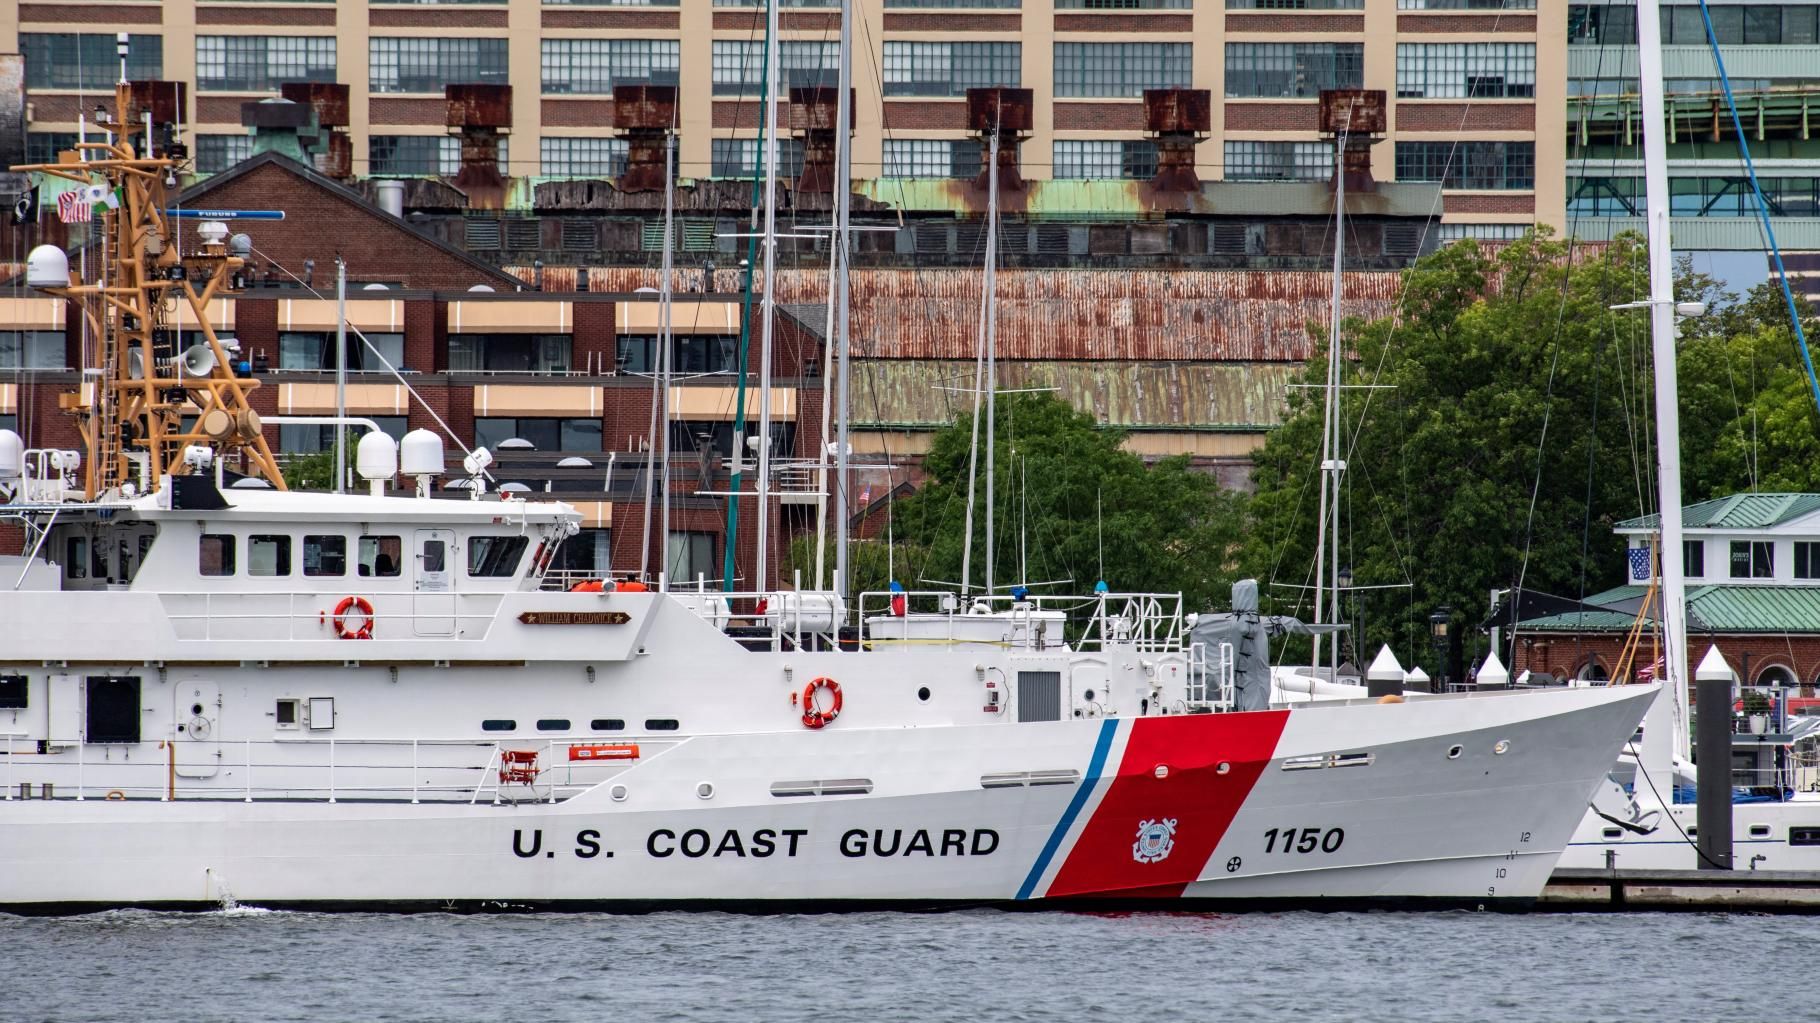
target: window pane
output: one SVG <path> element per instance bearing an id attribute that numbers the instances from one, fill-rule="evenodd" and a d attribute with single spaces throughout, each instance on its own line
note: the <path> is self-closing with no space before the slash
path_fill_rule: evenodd
<path id="1" fill-rule="evenodd" d="M 1226 93 L 1232 97 L 1295 98 L 1317 98 L 1321 89 L 1358 88 L 1363 85 L 1363 45 L 1347 43 L 1229 43 L 1226 47 Z"/>
<path id="2" fill-rule="evenodd" d="M 231 534 L 204 534 L 200 537 L 199 548 L 199 571 L 202 576 L 231 576 L 235 574 L 235 537 Z"/>
<path id="3" fill-rule="evenodd" d="M 1192 43 L 1061 43 L 1054 43 L 1054 92 L 1057 97 L 1140 97 L 1145 89 L 1190 87 L 1192 75 Z"/>
<path id="4" fill-rule="evenodd" d="M 474 536 L 469 539 L 468 550 L 468 575 L 478 577 L 509 577 L 514 575 L 529 540 L 523 536 Z"/>
<path id="5" fill-rule="evenodd" d="M 1403 98 L 1534 97 L 1536 82 L 1535 44 L 1472 43 L 1398 44 L 1396 60 L 1397 96 Z"/>
<path id="6" fill-rule="evenodd" d="M 501 38 L 411 38 L 374 37 L 369 40 L 369 81 L 372 92 L 414 92 L 441 93 L 446 85 L 467 83 L 508 84 L 507 41 Z"/>
<path id="7" fill-rule="evenodd" d="M 362 536 L 359 541 L 359 558 L 358 575 L 365 577 L 398 577 L 400 572 L 402 545 L 400 536 Z"/>
<path id="8" fill-rule="evenodd" d="M 115 34 L 110 33 L 22 33 L 18 36 L 20 52 L 24 58 L 27 88 L 49 90 L 95 89 L 110 97 L 119 73 Z M 162 35 L 134 33 L 130 36 L 126 70 L 129 81 L 163 79 Z"/>
<path id="9" fill-rule="evenodd" d="M 287 535 L 254 535 L 249 537 L 249 574 L 255 576 L 287 576 L 291 574 L 291 537 Z"/>
<path id="10" fill-rule="evenodd" d="M 342 576 L 346 574 L 346 537 L 338 535 L 305 535 L 303 550 L 303 575 L 308 576 Z"/>
<path id="11" fill-rule="evenodd" d="M 336 80 L 336 39 L 332 36 L 293 37 L 289 36 L 230 36 L 206 35 L 196 37 L 197 91 L 272 92 L 282 83 L 294 81 L 331 82 Z"/>

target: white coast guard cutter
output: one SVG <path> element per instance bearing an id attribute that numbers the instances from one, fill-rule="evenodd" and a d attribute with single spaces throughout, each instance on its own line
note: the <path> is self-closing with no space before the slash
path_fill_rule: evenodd
<path id="1" fill-rule="evenodd" d="M 168 160 L 137 155 L 120 136 L 44 173 L 104 177 L 122 190 L 120 211 L 102 214 L 114 245 L 110 293 L 71 279 L 61 252 L 33 252 L 30 282 L 78 302 L 103 344 L 93 387 L 77 398 L 85 451 L 25 451 L 18 435 L 0 433 L 0 513 L 28 526 L 25 553 L 0 559 L 0 910 L 52 912 L 111 906 L 208 906 L 230 899 L 272 906 L 826 905 L 1100 899 L 1243 904 L 1370 901 L 1519 902 L 1537 895 L 1585 805 L 1654 692 L 1646 687 L 1441 697 L 1398 705 L 1349 700 L 1294 710 L 1233 711 L 1229 651 L 1186 642 L 1179 597 L 1151 593 L 995 603 L 976 615 L 938 594 L 860 595 L 851 609 L 822 594 L 727 595 L 558 585 L 549 560 L 579 519 L 563 504 L 380 495 L 400 453 L 377 433 L 362 440 L 359 464 L 375 495 L 286 493 L 226 353 L 205 314 L 240 264 L 222 229 L 180 258 L 162 213 Z M 180 301 L 202 322 L 205 352 L 170 351 L 166 312 Z M 440 441 L 418 432 L 403 443 L 404 474 L 423 478 L 443 470 Z M 232 487 L 225 464 L 270 488 Z M 122 88 L 119 124 L 137 124 Z"/>

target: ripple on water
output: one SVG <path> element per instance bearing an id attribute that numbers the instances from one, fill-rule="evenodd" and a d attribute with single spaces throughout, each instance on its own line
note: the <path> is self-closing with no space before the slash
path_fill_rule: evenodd
<path id="1" fill-rule="evenodd" d="M 1811 921 L 1795 917 L 1648 914 L 1620 915 L 1385 914 L 1016 913 L 976 910 L 941 914 L 875 913 L 759 916 L 709 913 L 598 915 L 319 914 L 242 908 L 193 915 L 126 910 L 57 919 L 0 917 L 8 976 L 34 978 L 30 985 L 8 985 L 2 1017 L 104 1022 L 147 1019 L 147 977 L 160 989 L 192 992 L 181 1014 L 186 1023 L 327 1018 L 397 1021 L 482 1018 L 595 1021 L 605 1004 L 618 1018 L 698 1023 L 795 1019 L 905 1019 L 978 1023 L 1160 1019 L 1316 1023 L 1389 1018 L 1421 1023 L 1494 1015 L 1504 1018 L 1630 1020 L 1647 1004 L 1650 1023 L 1742 1018 L 1761 1006 L 1757 992 L 1739 991 L 1733 961 L 1710 954 L 1711 947 L 1798 948 L 1812 935 Z"/>

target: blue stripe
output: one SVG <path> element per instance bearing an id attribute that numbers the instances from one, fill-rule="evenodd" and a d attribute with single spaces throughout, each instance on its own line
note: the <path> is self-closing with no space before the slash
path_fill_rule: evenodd
<path id="1" fill-rule="evenodd" d="M 1117 719 L 1104 719 L 1086 775 L 1081 785 L 1055 827 L 1026 879 L 1015 896 L 1019 900 L 1026 900 L 1032 897 L 1032 893 L 1046 871 L 1076 819 L 1097 786 L 1118 726 Z"/>

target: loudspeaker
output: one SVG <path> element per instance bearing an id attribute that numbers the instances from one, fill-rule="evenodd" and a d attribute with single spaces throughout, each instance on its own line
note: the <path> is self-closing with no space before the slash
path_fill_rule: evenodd
<path id="1" fill-rule="evenodd" d="M 187 348 L 178 361 L 183 376 L 208 376 L 216 365 L 216 358 L 211 348 L 203 343 Z"/>

